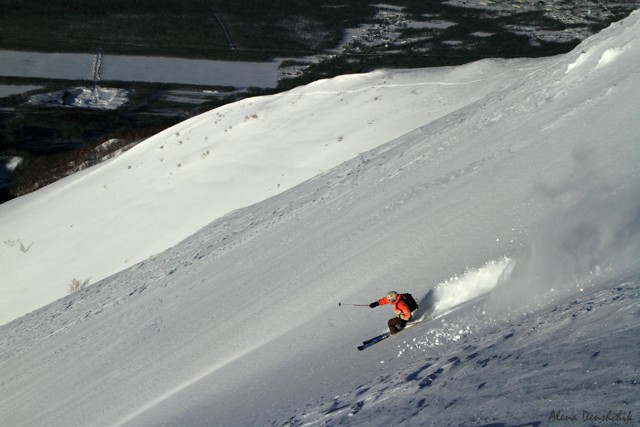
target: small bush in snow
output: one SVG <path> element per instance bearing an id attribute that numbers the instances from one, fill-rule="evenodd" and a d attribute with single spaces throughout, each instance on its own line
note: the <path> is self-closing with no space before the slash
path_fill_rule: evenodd
<path id="1" fill-rule="evenodd" d="M 90 279 L 91 278 L 88 278 L 83 281 L 77 280 L 79 279 L 74 278 L 68 287 L 68 291 L 69 293 L 73 293 L 78 291 L 82 289 L 89 283 Z"/>

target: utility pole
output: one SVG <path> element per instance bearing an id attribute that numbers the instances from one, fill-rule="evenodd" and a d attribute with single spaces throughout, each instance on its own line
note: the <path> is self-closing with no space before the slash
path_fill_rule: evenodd
<path id="1" fill-rule="evenodd" d="M 98 86 L 98 82 L 100 79 L 102 64 L 102 49 L 101 45 L 97 45 L 97 50 L 96 54 L 94 58 L 93 67 L 93 90 L 96 101 L 98 100 L 98 95 L 97 90 Z"/>

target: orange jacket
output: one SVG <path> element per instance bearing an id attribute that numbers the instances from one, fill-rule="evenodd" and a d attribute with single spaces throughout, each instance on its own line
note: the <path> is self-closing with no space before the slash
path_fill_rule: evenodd
<path id="1" fill-rule="evenodd" d="M 411 312 L 408 307 L 408 306 L 399 293 L 394 302 L 389 301 L 386 296 L 378 300 L 379 305 L 392 304 L 394 312 L 396 316 L 403 320 L 408 321 L 411 319 Z"/>

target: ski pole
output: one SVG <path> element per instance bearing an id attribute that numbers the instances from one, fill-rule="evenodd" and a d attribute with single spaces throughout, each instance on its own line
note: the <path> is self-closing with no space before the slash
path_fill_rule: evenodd
<path id="1" fill-rule="evenodd" d="M 344 306 L 342 305 L 349 306 L 356 306 L 369 307 L 369 305 L 367 304 L 355 304 L 343 303 L 339 302 L 339 306 Z"/>

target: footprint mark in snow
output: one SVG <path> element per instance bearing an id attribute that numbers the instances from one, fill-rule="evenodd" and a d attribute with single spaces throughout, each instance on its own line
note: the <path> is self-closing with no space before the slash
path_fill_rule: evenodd
<path id="1" fill-rule="evenodd" d="M 417 380 L 419 376 L 424 370 L 428 369 L 431 365 L 432 364 L 427 364 L 420 368 L 416 371 L 410 374 L 406 377 L 406 381 L 413 381 Z"/>
<path id="2" fill-rule="evenodd" d="M 455 400 L 454 400 L 449 403 L 445 406 L 445 409 L 447 409 L 452 406 L 456 404 L 457 403 L 457 399 Z"/>
<path id="3" fill-rule="evenodd" d="M 357 414 L 362 408 L 364 406 L 364 402 L 362 401 L 358 401 L 355 405 L 351 407 L 349 414 L 349 416 L 353 416 Z"/>
<path id="4" fill-rule="evenodd" d="M 452 364 L 453 366 L 457 366 L 461 364 L 461 359 L 455 356 L 449 359 L 448 358 L 448 362 Z"/>
<path id="5" fill-rule="evenodd" d="M 431 386 L 433 383 L 439 376 L 443 371 L 443 370 L 444 369 L 440 368 L 434 372 L 433 373 L 428 375 L 427 377 L 420 381 L 419 385 L 420 389 L 423 389 Z"/>

